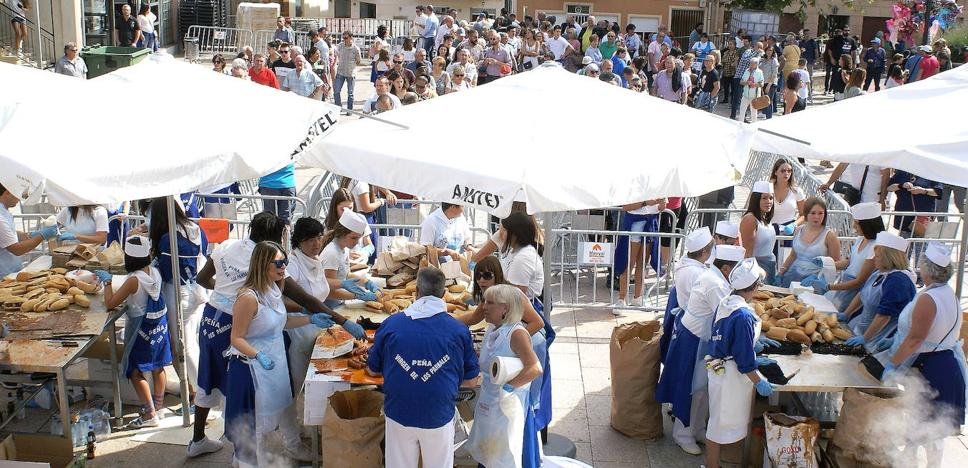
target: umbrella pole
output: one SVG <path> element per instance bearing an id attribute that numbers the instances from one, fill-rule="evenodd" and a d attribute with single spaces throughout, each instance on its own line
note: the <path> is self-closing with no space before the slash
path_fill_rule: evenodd
<path id="1" fill-rule="evenodd" d="M 544 276 L 544 281 L 543 292 L 550 292 L 552 269 L 552 250 L 554 246 L 553 242 L 549 243 L 549 239 L 551 239 L 553 218 L 553 212 L 547 212 L 542 215 L 544 250 L 542 256 Z M 550 315 L 545 319 L 550 321 Z M 550 308 L 546 306 L 546 311 Z"/>
<path id="2" fill-rule="evenodd" d="M 968 198 L 967 196 L 961 208 L 962 213 L 961 216 L 962 219 L 961 226 L 962 231 L 960 245 L 960 250 L 956 278 L 956 297 L 960 300 L 962 296 L 965 271 L 966 256 L 968 248 Z"/>
<path id="3" fill-rule="evenodd" d="M 167 210 L 172 278 L 174 289 L 175 304 L 166 304 L 167 307 L 175 307 L 178 332 L 174 338 L 177 342 L 177 346 L 172 347 L 180 351 L 175 354 L 177 372 L 179 376 L 182 405 L 183 426 L 188 428 L 191 424 L 189 393 L 185 360 L 184 335 L 185 331 L 181 297 L 181 287 L 176 224 L 174 195 L 166 197 L 166 204 Z"/>

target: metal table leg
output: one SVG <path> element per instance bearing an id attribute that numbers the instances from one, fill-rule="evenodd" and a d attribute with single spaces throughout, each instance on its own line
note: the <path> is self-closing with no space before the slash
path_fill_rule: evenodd
<path id="1" fill-rule="evenodd" d="M 119 369 L 117 351 L 117 339 L 116 320 L 110 323 L 109 331 L 110 359 L 111 363 L 112 375 L 111 379 L 114 399 L 113 405 L 114 409 L 113 426 L 116 429 L 123 427 L 123 411 L 121 397 Z"/>
<path id="2" fill-rule="evenodd" d="M 57 384 L 58 402 L 63 430 L 63 434 L 65 438 L 73 443 L 70 404 L 67 391 L 67 384 L 63 369 L 57 369 L 56 374 Z"/>
<path id="3" fill-rule="evenodd" d="M 312 430 L 313 434 L 312 439 L 311 446 L 314 457 L 313 462 L 313 467 L 317 468 L 321 466 L 321 456 L 320 451 L 321 439 L 321 435 L 320 426 L 314 425 Z"/>

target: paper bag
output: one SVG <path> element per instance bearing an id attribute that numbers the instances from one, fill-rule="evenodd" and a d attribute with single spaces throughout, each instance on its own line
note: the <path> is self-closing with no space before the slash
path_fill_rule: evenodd
<path id="1" fill-rule="evenodd" d="M 789 416 L 783 413 L 769 413 L 764 413 L 764 420 L 767 444 L 767 452 L 772 466 L 782 467 L 793 466 L 800 468 L 814 468 L 818 467 L 815 448 L 816 441 L 819 435 L 820 426 L 816 419 L 796 416 Z"/>
<path id="2" fill-rule="evenodd" d="M 907 444 L 902 435 L 889 423 L 904 417 L 901 403 L 898 399 L 881 397 L 863 392 L 849 387 L 844 393 L 842 406 L 832 444 L 838 448 L 841 454 L 860 463 L 882 466 L 889 466 L 901 455 L 898 447 Z"/>
<path id="3" fill-rule="evenodd" d="M 385 417 L 383 413 L 384 395 L 374 390 L 348 390 L 336 392 L 329 397 L 321 433 L 323 458 L 326 467 L 335 467 L 378 468 L 382 466 L 383 453 L 381 446 L 385 430 Z"/>
<path id="4" fill-rule="evenodd" d="M 662 333 L 662 325 L 657 321 L 624 323 L 613 329 L 610 345 L 611 389 L 612 397 L 610 422 L 614 429 L 630 437 L 638 439 L 653 439 L 663 436 L 662 406 L 654 397 L 659 376 L 660 360 L 659 339 Z"/>
<path id="5" fill-rule="evenodd" d="M 393 258 L 391 252 L 380 252 L 377 257 L 376 261 L 373 268 L 376 274 L 386 276 L 393 275 L 403 265 Z"/>

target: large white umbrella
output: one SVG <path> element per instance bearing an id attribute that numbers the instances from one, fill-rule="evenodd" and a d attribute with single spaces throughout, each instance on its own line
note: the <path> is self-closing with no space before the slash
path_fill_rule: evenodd
<path id="1" fill-rule="evenodd" d="M 901 169 L 929 179 L 963 187 L 968 185 L 968 124 L 962 113 L 968 105 L 968 64 L 918 82 L 860 96 L 828 105 L 813 107 L 801 112 L 760 122 L 755 125 L 759 130 L 752 149 L 809 158 L 875 165 Z"/>
<path id="2" fill-rule="evenodd" d="M 597 208 L 669 196 L 696 196 L 737 183 L 746 164 L 753 132 L 740 123 L 567 72 L 558 67 L 542 67 L 528 72 L 507 77 L 471 90 L 450 94 L 379 115 L 403 128 L 368 118 L 342 125 L 329 138 L 308 148 L 301 162 L 373 184 L 435 200 L 474 206 L 502 216 L 510 212 L 513 199 L 525 200 L 531 213 Z"/>
<path id="3" fill-rule="evenodd" d="M 14 65 L 0 64 L 0 89 L 8 90 L 0 98 L 0 183 L 31 203 L 45 190 L 51 203 L 60 206 L 115 203 L 127 200 L 169 195 L 261 176 L 294 161 L 302 149 L 328 133 L 337 120 L 337 107 L 228 76 L 163 55 L 153 55 L 142 63 L 87 81 Z"/>

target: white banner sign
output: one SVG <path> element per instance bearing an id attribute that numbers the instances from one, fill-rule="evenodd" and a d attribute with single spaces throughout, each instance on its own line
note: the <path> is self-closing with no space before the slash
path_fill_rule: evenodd
<path id="1" fill-rule="evenodd" d="M 578 248 L 579 260 L 581 264 L 608 265 L 612 263 L 612 243 L 588 242 L 580 242 Z"/>

